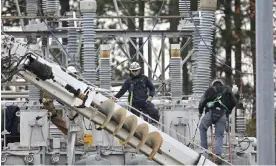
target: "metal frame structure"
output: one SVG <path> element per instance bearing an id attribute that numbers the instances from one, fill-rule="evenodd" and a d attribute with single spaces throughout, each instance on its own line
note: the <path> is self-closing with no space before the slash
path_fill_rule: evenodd
<path id="1" fill-rule="evenodd" d="M 153 126 L 136 116 L 111 100 L 104 96 L 94 87 L 89 86 L 84 83 L 79 81 L 58 68 L 54 64 L 50 63 L 34 53 L 26 58 L 32 58 L 24 60 L 22 65 L 27 66 L 33 64 L 31 62 L 44 64 L 45 68 L 41 71 L 47 71 L 50 66 L 51 70 L 52 76 L 48 78 L 49 72 L 46 81 L 45 77 L 39 74 L 41 72 L 36 69 L 28 71 L 19 71 L 20 76 L 32 83 L 38 86 L 52 95 L 62 103 L 99 125 L 104 129 L 113 134 L 117 137 L 123 140 L 128 144 L 145 154 L 150 158 L 163 165 L 188 164 L 212 165 L 212 162 L 196 152 L 182 144 L 168 135 L 162 132 Z M 27 52 L 26 45 L 13 42 L 12 37 L 2 36 L 2 40 L 7 44 L 1 46 L 8 45 L 10 46 L 6 50 L 6 57 L 10 55 L 8 50 L 15 50 L 15 52 L 19 57 L 23 57 Z M 79 88 L 81 93 L 76 96 L 71 94 L 75 88 Z M 135 133 L 141 133 L 140 137 L 135 136 Z M 74 144 L 68 144 L 69 147 L 74 146 Z M 83 105 L 85 107 L 78 107 L 78 105 Z M 147 129 L 145 131 L 145 125 Z"/>
<path id="2" fill-rule="evenodd" d="M 167 99 L 156 97 L 153 102 L 158 107 L 162 107 L 162 112 L 166 118 L 162 119 L 162 124 L 166 124 L 177 128 L 184 129 L 184 133 L 171 135 L 171 129 L 167 129 L 163 126 L 162 131 L 144 121 L 140 118 L 127 111 L 126 116 L 125 123 L 131 127 L 122 129 L 117 133 L 116 137 L 123 140 L 128 141 L 129 145 L 135 148 L 139 147 L 141 152 L 154 160 L 160 164 L 204 164 L 214 164 L 202 156 L 195 151 L 184 145 L 188 141 L 183 141 L 177 137 L 185 135 L 193 122 L 196 112 L 192 110 L 197 107 L 192 104 L 190 100 L 181 100 L 182 96 L 177 90 L 176 86 L 182 85 L 182 73 L 178 71 L 191 55 L 194 61 L 193 68 L 198 68 L 197 64 L 199 61 L 201 66 L 200 72 L 196 71 L 199 75 L 203 76 L 201 79 L 193 78 L 193 82 L 199 95 L 206 86 L 209 78 L 208 73 L 204 73 L 208 67 L 210 54 L 205 46 L 210 44 L 209 36 L 212 35 L 213 12 L 212 10 L 214 1 L 206 3 L 207 7 L 202 9 L 198 17 L 194 18 L 199 27 L 190 26 L 186 26 L 181 23 L 180 30 L 176 32 L 164 31 L 166 30 L 140 31 L 116 30 L 94 29 L 90 24 L 85 24 L 89 32 L 93 33 L 93 39 L 99 39 L 110 40 L 122 37 L 127 39 L 134 38 L 143 38 L 147 36 L 150 42 L 148 42 L 149 52 L 148 62 L 144 59 L 149 69 L 149 77 L 157 79 L 152 81 L 157 85 L 161 85 L 158 89 L 165 91 L 164 84 L 170 83 L 172 95 L 172 98 Z M 78 112 L 86 118 L 97 124 L 106 124 L 104 129 L 111 133 L 118 128 L 118 123 L 110 119 L 113 115 L 122 113 L 122 108 L 128 105 L 124 97 L 116 103 L 111 102 L 107 97 L 106 92 L 99 89 L 89 88 L 90 93 L 89 98 L 96 107 L 88 106 L 86 102 L 86 108 L 75 108 L 74 103 L 80 104 L 81 99 L 74 97 L 58 84 L 50 80 L 46 81 L 40 81 L 36 79 L 35 72 L 21 71 L 20 74 L 23 78 L 32 83 L 49 92 L 69 108 Z M 17 38 L 24 38 L 27 36 L 44 39 L 44 51 L 41 55 L 48 56 L 48 49 L 53 48 L 48 42 L 51 37 L 54 40 L 58 38 L 66 38 L 73 35 L 72 31 L 76 31 L 76 35 L 85 35 L 81 31 L 83 27 L 61 27 L 63 28 L 54 27 L 50 28 L 46 25 L 39 25 L 21 32 L 15 31 L 4 31 L 5 34 L 11 35 Z M 185 0 L 180 0 L 181 11 L 181 16 L 94 16 L 89 20 L 90 17 L 82 18 L 67 18 L 56 16 L 2 16 L 2 19 L 21 19 L 26 18 L 30 19 L 41 18 L 56 19 L 59 21 L 82 21 L 86 20 L 90 23 L 92 19 L 103 18 L 158 18 L 162 19 L 177 18 L 185 18 L 186 21 L 191 22 L 191 18 L 187 18 L 189 11 L 189 3 Z M 99 52 L 95 53 L 100 55 L 98 70 L 103 73 L 99 79 L 99 83 L 93 82 L 94 85 L 98 85 L 105 89 L 109 86 L 118 86 L 123 82 L 110 80 L 110 73 L 105 72 L 110 69 L 109 63 L 111 57 L 104 57 L 102 51 L 108 51 L 107 46 Z M 38 61 L 46 64 L 53 69 L 55 76 L 73 84 L 76 87 L 86 87 L 88 85 L 71 77 L 66 73 L 62 71 L 49 61 L 41 58 L 38 55 L 34 54 Z M 172 45 L 171 52 L 172 57 L 168 66 L 165 66 L 165 54 L 164 47 L 166 38 L 181 38 L 186 36 L 188 40 L 181 49 L 178 45 Z M 151 60 L 152 37 L 161 37 L 161 48 L 159 56 L 156 58 L 161 72 L 161 76 L 156 76 L 155 73 L 158 64 L 152 69 Z M 70 138 L 67 143 L 68 149 L 68 164 L 74 163 L 74 152 L 76 147 L 74 147 L 74 135 L 77 130 L 75 125 L 71 125 L 70 130 L 72 132 L 69 136 Z M 136 137 L 132 137 L 135 132 L 131 126 L 137 119 L 137 125 L 139 130 L 145 131 L 142 127 L 148 126 L 148 140 L 150 143 L 146 145 L 144 141 Z M 193 40 L 195 48 L 188 54 L 184 60 L 181 59 L 180 52 Z M 27 92 L 18 96 L 9 92 L 2 92 L 2 98 L 19 97 L 28 98 Z M 99 142 L 99 132 L 95 135 L 96 149 L 97 155 L 101 155 L 101 147 L 105 146 Z M 56 8 L 56 0 L 44 3 L 52 8 L 46 10 L 52 15 Z M 55 43 L 54 48 L 61 48 L 65 55 L 65 49 L 74 50 L 69 52 L 76 55 L 74 47 L 64 48 L 61 43 Z M 249 145 L 250 148 L 241 153 L 243 157 L 248 155 L 250 159 L 254 152 L 253 145 Z M 164 74 L 167 69 L 170 69 L 170 74 L 175 80 L 165 80 Z M 240 145 L 241 138 L 237 139 L 231 137 L 233 145 Z M 156 146 L 159 146 L 160 135 L 162 139 L 162 145 L 154 156 L 152 152 L 156 151 Z M 28 82 L 22 83 L 13 82 L 8 85 L 24 85 Z M 91 12 L 89 7 L 83 5 L 87 13 Z M 137 56 L 144 57 L 137 48 Z M 67 57 L 64 57 L 63 63 L 67 66 Z M 241 150 L 244 145 L 240 147 L 235 146 L 236 150 Z M 201 0 L 199 6 L 204 6 L 203 1 Z M 57 149 L 60 142 L 54 144 Z M 138 163 L 142 160 L 138 159 L 134 163 Z M 201 40 L 208 42 L 203 45 Z M 248 138 L 250 142 L 255 139 Z M 107 80 L 107 85 L 102 81 Z M 58 108 L 63 108 L 58 103 Z M 197 127 L 192 125 L 192 130 Z M 85 1 L 84 4 L 92 2 Z M 119 144 L 112 145 L 113 148 Z M 70 42 L 74 44 L 73 39 Z M 88 39 L 85 42 L 90 43 Z M 204 84 L 200 84 L 203 80 Z M 42 27 L 43 31 L 39 30 Z M 197 56 L 198 53 L 202 56 Z M 7 104 L 7 101 L 2 102 Z"/>
<path id="3" fill-rule="evenodd" d="M 138 31 L 118 30 L 113 30 L 97 29 L 95 30 L 96 34 L 96 38 L 112 38 L 120 36 L 127 37 L 137 37 L 137 38 L 141 37 L 145 37 L 150 35 L 156 37 L 166 37 L 170 38 L 181 37 L 188 37 L 192 36 L 191 32 L 194 30 L 189 30 L 173 32 L 169 31 L 162 30 L 148 31 L 144 31 L 140 32 Z M 54 31 L 3 31 L 3 33 L 14 36 L 20 38 L 26 37 L 26 35 L 34 35 L 38 37 L 49 37 L 53 35 L 57 37 L 62 38 L 67 37 L 67 32 L 66 30 L 62 30 L 58 31 L 52 30 Z"/>

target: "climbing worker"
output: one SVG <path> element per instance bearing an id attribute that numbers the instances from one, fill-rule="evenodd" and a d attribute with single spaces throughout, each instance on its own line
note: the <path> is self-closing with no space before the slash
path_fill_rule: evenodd
<path id="1" fill-rule="evenodd" d="M 205 92 L 202 97 L 198 107 L 199 111 L 199 117 L 201 117 L 203 113 L 204 107 L 205 109 L 205 114 L 201 121 L 199 128 L 200 132 L 200 134 L 201 146 L 206 149 L 208 149 L 207 136 L 207 131 L 209 127 L 213 124 L 215 124 L 215 152 L 214 152 L 217 156 L 221 156 L 221 150 L 222 150 L 224 134 L 226 127 L 227 120 L 232 111 L 232 110 L 236 105 L 237 101 L 234 95 L 234 94 L 229 86 L 225 86 L 223 81 L 220 79 L 214 79 L 211 84 L 211 85 Z M 217 164 L 221 164 L 222 161 L 218 158 L 216 160 Z M 233 87 L 235 89 L 235 93 L 237 93 L 237 90 Z"/>
<path id="2" fill-rule="evenodd" d="M 138 110 L 140 110 L 144 113 L 149 115 L 152 118 L 157 121 L 159 121 L 160 116 L 158 111 L 155 107 L 153 103 L 151 103 L 152 99 L 155 94 L 155 90 L 154 86 L 147 76 L 143 75 L 140 71 L 141 67 L 140 67 L 139 63 L 135 62 L 131 63 L 131 64 L 129 69 L 131 73 L 130 72 L 130 77 L 125 80 L 120 90 L 115 96 L 115 98 L 111 98 L 113 99 L 117 98 L 118 99 L 124 95 L 127 90 L 129 92 L 128 101 L 130 105 Z M 140 113 L 135 110 L 131 109 L 132 113 L 140 117 Z M 149 92 L 148 94 L 148 90 L 149 88 Z"/>
<path id="3" fill-rule="evenodd" d="M 46 93 L 44 93 L 43 96 L 42 102 L 44 106 L 45 109 L 52 113 L 51 119 L 52 123 L 56 125 L 63 133 L 63 134 L 68 135 L 68 126 L 71 124 L 77 124 L 80 130 L 77 132 L 76 145 L 83 145 L 84 143 L 84 134 L 83 117 L 76 112 L 76 111 L 69 109 L 65 110 L 67 111 L 67 116 L 69 120 L 69 125 L 59 116 L 57 115 L 55 107 L 53 103 L 53 99 Z M 77 75 L 78 73 L 74 66 L 68 66 L 66 72 L 71 75 L 73 74 Z"/>

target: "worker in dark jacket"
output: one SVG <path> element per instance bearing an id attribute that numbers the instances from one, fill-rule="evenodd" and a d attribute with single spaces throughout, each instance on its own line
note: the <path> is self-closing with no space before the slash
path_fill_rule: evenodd
<path id="1" fill-rule="evenodd" d="M 149 116 L 157 121 L 159 121 L 160 116 L 158 111 L 151 102 L 153 97 L 155 94 L 155 89 L 152 83 L 148 78 L 147 76 L 141 74 L 140 70 L 141 68 L 139 64 L 140 63 L 134 62 L 130 65 L 130 73 L 131 71 L 130 77 L 126 79 L 123 85 L 120 90 L 115 96 L 115 98 L 119 98 L 118 99 L 124 95 L 127 90 L 129 93 L 128 100 L 131 106 L 149 115 Z M 139 112 L 135 110 L 131 110 L 132 113 L 138 116 L 140 116 Z M 149 88 L 149 92 L 148 94 L 148 90 Z"/>
<path id="2" fill-rule="evenodd" d="M 236 91 L 234 92 L 237 93 L 237 89 L 233 90 L 229 86 L 225 86 L 223 81 L 220 79 L 215 79 L 211 84 L 211 85 L 205 92 L 199 104 L 199 116 L 200 118 L 203 113 L 204 107 L 205 109 L 205 115 L 202 119 L 199 128 L 200 132 L 201 146 L 206 149 L 208 149 L 207 140 L 207 131 L 209 127 L 213 124 L 215 124 L 215 154 L 219 156 L 221 156 L 221 152 L 223 143 L 224 132 L 225 132 L 227 120 L 232 110 L 236 105 L 237 101 L 232 91 Z M 219 159 L 217 161 L 221 162 Z"/>

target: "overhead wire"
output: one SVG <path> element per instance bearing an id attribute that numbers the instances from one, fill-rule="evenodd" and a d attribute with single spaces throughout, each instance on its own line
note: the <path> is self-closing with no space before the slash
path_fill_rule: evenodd
<path id="1" fill-rule="evenodd" d="M 68 53 L 61 43 L 60 42 L 56 36 L 53 32 L 52 30 L 45 21 L 44 19 L 42 20 L 47 27 L 47 28 L 50 32 L 52 35 L 60 45 L 65 54 L 71 58 L 72 60 L 72 58 Z M 155 28 L 156 24 L 157 26 L 158 21 L 156 21 L 156 22 L 151 31 L 148 37 L 144 42 L 142 46 L 140 47 L 138 51 L 140 51 L 140 50 L 148 40 L 151 36 L 152 33 Z M 138 52 L 136 52 L 131 59 L 127 59 L 123 61 L 114 67 L 111 67 L 114 69 L 111 69 L 111 71 L 115 69 L 113 68 L 116 68 L 122 64 L 126 61 L 131 60 L 135 58 Z M 158 19 L 158 17 L 160 14 L 164 5 L 166 0 L 163 0 L 162 6 L 161 7 L 156 17 L 156 19 Z M 75 61 L 74 63 L 73 61 L 74 65 L 76 65 Z M 41 11 L 40 14 L 42 14 Z M 84 80 L 83 77 L 82 79 Z M 95 86 L 94 84 L 93 86 Z"/>
<path id="2" fill-rule="evenodd" d="M 125 11 L 126 11 L 129 16 L 131 16 L 128 10 L 126 9 L 125 5 L 121 1 L 118 2 L 121 4 L 121 6 L 124 8 Z M 157 68 L 157 64 L 155 68 L 154 71 L 152 70 L 152 68 L 149 69 L 152 70 L 152 72 L 154 72 L 154 76 L 153 76 L 154 79 L 154 76 L 156 75 L 157 79 L 159 78 L 154 71 L 156 71 L 156 68 Z M 152 44 L 152 41 L 151 40 L 149 40 L 149 38 L 151 38 L 151 34 L 149 34 L 148 39 L 146 41 L 149 40 L 150 43 Z M 135 25 L 135 21 L 134 18 L 130 18 L 131 21 L 133 22 L 134 25 Z M 160 49 L 159 56 L 158 56 L 158 60 L 160 57 L 162 52 L 161 50 L 162 50 L 162 48 Z M 157 20 L 155 22 L 156 24 L 154 24 L 153 29 L 157 25 L 158 22 Z M 137 28 L 138 30 L 142 34 L 142 30 L 140 29 L 140 27 Z M 159 12 L 162 11 L 162 8 L 163 8 L 163 3 L 160 10 L 159 10 Z M 140 52 L 140 49 L 136 51 Z M 144 45 L 146 42 L 143 44 Z M 148 66 L 150 67 L 147 63 Z M 159 16 L 160 14 L 158 14 Z M 164 1 L 163 2 L 164 3 Z M 158 16 L 157 16 L 158 17 Z M 156 18 L 157 19 L 157 18 Z"/>
<path id="3" fill-rule="evenodd" d="M 134 57 L 132 57 L 129 59 L 127 59 L 123 61 L 114 67 L 112 68 L 116 68 L 122 64 L 126 61 L 132 60 L 136 57 L 139 52 L 140 52 L 141 48 L 143 48 L 144 44 L 148 41 L 151 36 L 153 31 L 158 23 L 158 21 L 156 21 L 153 27 L 150 32 L 150 33 L 147 38 L 139 48 L 133 56 Z M 155 18 L 157 20 L 158 20 L 158 16 L 159 16 L 162 10 L 166 0 L 163 0 L 162 5 Z"/>
<path id="4" fill-rule="evenodd" d="M 159 78 L 156 74 L 156 71 L 158 63 L 156 65 L 154 71 L 152 69 L 148 63 L 146 63 L 150 69 L 153 73 L 153 79 L 155 75 L 156 77 L 158 82 L 162 82 L 162 85 L 158 88 L 157 93 L 165 84 L 166 86 L 166 82 L 165 80 L 161 80 L 160 77 Z M 135 55 L 139 53 L 141 48 L 145 43 L 149 40 L 149 41 L 152 45 L 152 41 L 148 38 L 151 38 L 151 34 L 155 26 L 157 25 L 158 21 L 156 20 L 152 30 L 151 31 L 151 32 L 147 38 L 147 39 L 140 48 L 139 50 L 136 50 L 136 54 Z M 124 4 L 120 1 L 119 2 L 124 9 L 127 13 L 130 17 L 131 16 L 129 12 L 126 8 Z M 164 0 L 162 4 L 162 5 L 157 15 L 157 18 L 159 14 L 160 16 L 160 12 L 161 12 L 164 5 Z M 157 61 L 160 57 L 162 52 L 162 48 L 161 47 L 158 57 Z M 134 18 L 130 18 L 130 19 L 133 23 L 135 26 L 135 22 Z M 141 34 L 142 32 L 142 31 L 139 26 L 138 29 L 138 30 Z M 178 34 L 180 33 L 179 31 Z M 135 57 L 134 55 L 133 57 Z"/>
<path id="5" fill-rule="evenodd" d="M 67 56 L 72 59 L 72 57 L 71 57 L 63 46 L 58 39 L 44 19 L 42 19 L 42 20 L 47 27 L 47 28 L 50 32 L 52 35 L 60 45 L 63 51 L 66 55 Z M 151 36 L 152 33 L 155 28 L 156 24 L 157 26 L 158 21 L 156 21 L 155 24 L 152 29 L 149 35 L 142 45 L 139 49 L 138 51 L 140 51 L 140 50 L 148 40 Z M 127 59 L 123 61 L 114 67 L 113 68 L 113 69 L 116 68 L 122 64 L 126 61 L 131 60 L 135 58 L 138 52 L 136 52 L 131 59 Z M 160 14 L 164 5 L 166 0 L 163 0 L 162 6 L 161 7 L 158 13 L 155 18 L 156 19 L 158 19 L 158 17 Z M 94 87 L 96 86 L 92 84 L 86 80 L 84 78 L 80 77 L 84 81 L 90 85 L 94 86 Z M 75 61 L 74 63 L 73 61 L 74 65 L 76 65 Z M 42 14 L 40 11 L 39 9 L 39 13 Z"/>

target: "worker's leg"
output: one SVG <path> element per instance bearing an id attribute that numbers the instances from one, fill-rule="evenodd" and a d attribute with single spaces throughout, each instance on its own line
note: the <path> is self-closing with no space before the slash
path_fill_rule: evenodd
<path id="1" fill-rule="evenodd" d="M 59 115 L 56 115 L 51 117 L 51 121 L 63 134 L 67 135 L 68 131 L 68 129 L 66 123 Z"/>
<path id="2" fill-rule="evenodd" d="M 159 112 L 151 102 L 146 102 L 143 106 L 142 108 L 143 112 L 149 115 L 150 117 L 159 122 L 160 117 Z"/>
<path id="3" fill-rule="evenodd" d="M 132 108 L 133 107 L 136 109 L 137 109 L 137 110 L 134 110 L 134 109 L 130 109 L 131 112 L 137 116 L 140 117 L 140 113 L 138 112 L 139 108 L 139 103 L 135 102 L 133 102 L 132 104 Z"/>
<path id="4" fill-rule="evenodd" d="M 45 99 L 44 101 L 43 99 L 43 104 L 45 109 L 52 114 L 51 115 L 50 119 L 51 121 L 63 134 L 67 135 L 68 131 L 68 129 L 65 121 L 58 115 L 52 100 L 48 99 L 50 100 Z"/>
<path id="5" fill-rule="evenodd" d="M 211 113 L 209 112 L 207 112 L 202 119 L 199 127 L 200 134 L 201 146 L 206 149 L 208 149 L 207 131 L 208 129 L 212 124 L 212 120 Z"/>
<path id="6" fill-rule="evenodd" d="M 226 115 L 225 114 L 216 122 L 215 127 L 215 154 L 217 155 L 221 155 L 222 145 L 223 147 L 223 141 L 225 129 L 227 121 Z"/>

